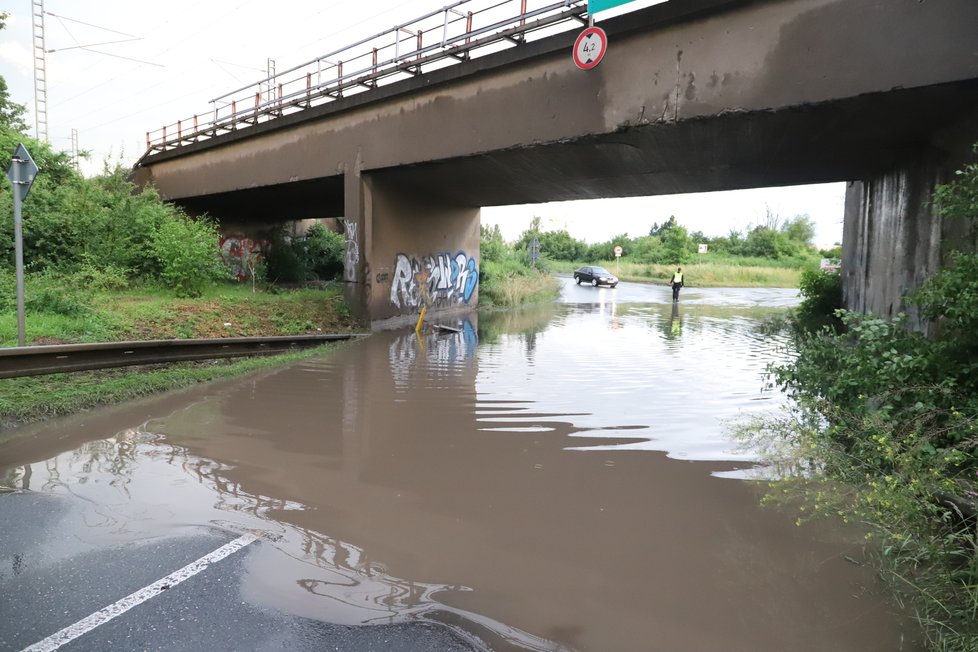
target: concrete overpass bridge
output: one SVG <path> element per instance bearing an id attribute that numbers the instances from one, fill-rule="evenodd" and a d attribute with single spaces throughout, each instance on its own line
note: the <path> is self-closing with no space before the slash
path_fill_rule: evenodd
<path id="1" fill-rule="evenodd" d="M 508 16 L 483 16 L 465 0 L 392 32 L 386 46 L 363 42 L 218 99 L 206 122 L 195 117 L 147 136 L 148 151 L 135 166 L 136 181 L 155 184 L 163 196 L 194 212 L 208 211 L 229 230 L 253 236 L 273 222 L 314 217 L 344 217 L 348 246 L 345 275 L 351 306 L 372 320 L 414 316 L 426 292 L 440 309 L 478 302 L 479 207 L 577 199 L 657 195 L 847 180 L 843 267 L 846 302 L 852 308 L 889 315 L 902 308 L 902 295 L 940 266 L 942 245 L 951 231 L 933 213 L 928 201 L 935 184 L 948 180 L 978 137 L 978 2 L 964 0 L 673 0 L 601 22 L 611 45 L 602 63 L 591 70 L 577 69 L 570 56 L 575 37 L 587 19 L 584 0 L 512 1 Z"/>

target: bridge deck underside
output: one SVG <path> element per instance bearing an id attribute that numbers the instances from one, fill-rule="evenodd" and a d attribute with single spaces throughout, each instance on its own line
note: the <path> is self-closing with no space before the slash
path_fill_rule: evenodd
<path id="1" fill-rule="evenodd" d="M 552 143 L 544 143 L 419 164 L 363 172 L 379 178 L 389 187 L 405 189 L 462 206 L 489 206 L 614 197 L 658 195 L 856 180 L 891 168 L 939 142 L 941 129 L 978 114 L 978 82 L 972 81 L 877 94 L 774 111 L 732 112 L 715 117 L 630 127 L 614 133 Z M 242 219 L 268 220 L 272 215 L 279 220 L 343 216 L 343 176 L 333 176 L 177 200 L 192 212 L 231 213 Z"/>
<path id="2" fill-rule="evenodd" d="M 889 169 L 939 142 L 940 129 L 978 114 L 978 83 L 973 82 L 862 96 L 852 99 L 768 112 L 727 114 L 716 117 L 629 128 L 612 134 L 487 153 L 459 159 L 383 170 L 373 173 L 392 185 L 432 193 L 464 205 L 486 206 L 615 197 L 660 195 L 855 180 Z"/>

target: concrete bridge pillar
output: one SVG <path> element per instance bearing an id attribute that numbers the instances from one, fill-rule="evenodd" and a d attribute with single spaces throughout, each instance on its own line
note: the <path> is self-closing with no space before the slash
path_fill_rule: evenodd
<path id="1" fill-rule="evenodd" d="M 964 243 L 967 225 L 962 222 L 942 219 L 932 203 L 935 187 L 953 180 L 954 173 L 965 161 L 973 160 L 972 145 L 978 137 L 977 125 L 972 124 L 967 128 L 954 129 L 952 139 L 946 133 L 934 139 L 943 146 L 932 145 L 923 153 L 905 160 L 887 171 L 860 181 L 850 182 L 846 194 L 842 262 L 844 306 L 853 311 L 891 317 L 903 312 L 907 314 L 912 328 L 926 332 L 929 326 L 906 301 L 907 294 L 917 288 L 942 267 L 950 250 Z"/>
<path id="2" fill-rule="evenodd" d="M 355 167 L 345 173 L 345 197 L 347 252 L 345 269 L 346 297 L 349 304 L 361 316 L 373 322 L 414 323 L 423 305 L 428 305 L 428 314 L 434 315 L 477 307 L 480 245 L 480 208 L 460 205 L 423 193 L 387 185 L 380 176 L 361 172 Z"/>
<path id="3" fill-rule="evenodd" d="M 842 260 L 844 305 L 850 310 L 890 317 L 907 310 L 904 298 L 908 291 L 918 287 L 941 266 L 942 225 L 931 204 L 931 193 L 942 177 L 933 165 L 907 165 L 864 181 L 850 182 L 846 194 Z M 915 314 L 910 316 L 915 328 L 924 327 Z"/>

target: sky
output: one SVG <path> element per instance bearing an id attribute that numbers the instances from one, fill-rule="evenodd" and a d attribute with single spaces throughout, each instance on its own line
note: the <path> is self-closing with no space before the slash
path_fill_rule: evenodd
<path id="1" fill-rule="evenodd" d="M 146 133 L 212 109 L 211 99 L 264 78 L 271 58 L 279 72 L 450 4 L 450 0 L 282 0 L 276 4 L 261 0 L 172 0 L 156 3 L 119 0 L 43 0 L 48 137 L 54 149 L 71 151 L 75 132 L 79 149 L 91 152 L 91 159 L 79 161 L 83 175 L 98 174 L 105 163 L 131 166 L 145 151 Z M 534 216 L 542 217 L 544 228 L 565 228 L 577 239 L 599 243 L 624 232 L 632 237 L 646 235 L 654 222 L 663 222 L 673 215 L 688 229 L 715 236 L 765 223 L 768 213 L 785 220 L 805 213 L 816 223 L 816 244 L 825 248 L 841 241 L 844 183 L 660 197 L 581 201 L 483 209 L 483 224 L 499 224 L 506 239 L 516 239 Z M 0 11 L 10 12 L 6 30 L 0 31 L 0 73 L 8 83 L 11 100 L 28 107 L 27 122 L 33 127 L 35 121 L 32 4 L 31 0 L 0 0 Z M 640 0 L 596 16 L 598 21 L 625 12 L 665 0 Z"/>

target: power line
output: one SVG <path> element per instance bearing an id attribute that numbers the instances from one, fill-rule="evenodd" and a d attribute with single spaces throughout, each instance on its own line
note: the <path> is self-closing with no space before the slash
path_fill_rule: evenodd
<path id="1" fill-rule="evenodd" d="M 162 68 L 166 67 L 165 65 L 147 61 L 124 56 L 95 50 L 85 46 L 79 46 L 82 50 L 115 58 L 136 62 L 141 64 L 154 66 Z"/>
<path id="2" fill-rule="evenodd" d="M 45 12 L 46 14 L 59 19 L 77 23 L 98 29 L 126 36 L 137 40 L 143 38 L 134 35 L 89 23 L 63 16 L 60 16 L 51 12 Z"/>
<path id="3" fill-rule="evenodd" d="M 95 86 L 90 87 L 75 95 L 62 101 L 58 105 L 64 104 L 105 86 L 117 80 L 126 75 L 136 71 L 143 65 L 151 65 L 165 67 L 160 64 L 156 64 L 146 61 L 129 59 L 141 65 L 114 76 Z M 159 52 L 155 58 L 159 59 L 165 54 L 171 51 L 176 46 L 181 44 L 208 29 L 214 24 L 222 20 L 225 14 L 221 14 L 213 20 L 206 22 L 196 31 L 191 33 L 176 41 L 170 42 L 169 47 Z M 242 8 L 254 0 L 246 0 L 235 7 L 231 14 L 238 14 Z M 114 103 L 107 103 L 88 113 L 98 112 L 102 113 L 105 108 L 114 106 Z M 155 29 L 150 31 L 151 35 L 165 28 L 171 22 L 167 20 Z M 149 88 L 142 91 L 136 91 L 130 95 L 137 97 Z"/>
<path id="4" fill-rule="evenodd" d="M 142 40 L 141 38 L 133 38 L 131 39 L 125 39 L 112 41 L 108 41 L 83 45 L 77 45 L 65 48 L 51 49 L 46 49 L 46 53 L 61 52 L 74 49 L 84 49 L 97 46 L 107 45 Z"/>

